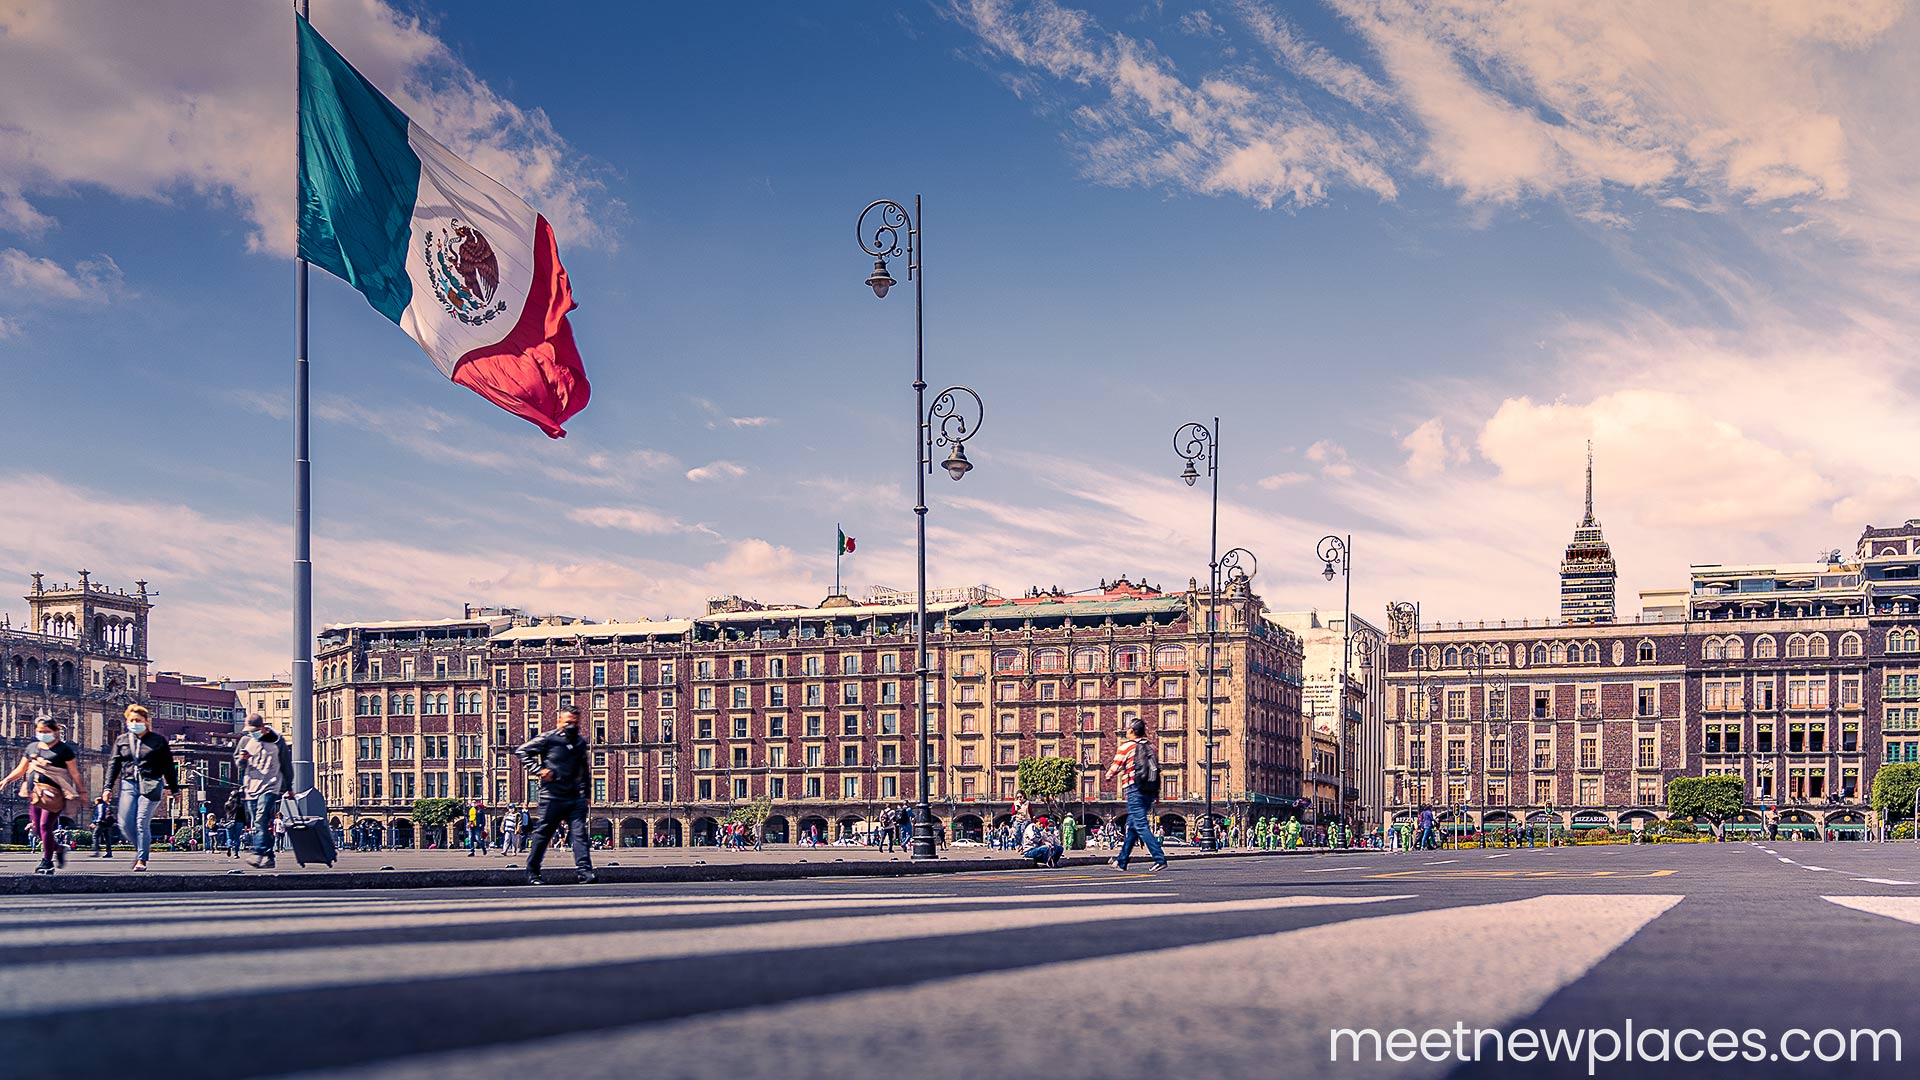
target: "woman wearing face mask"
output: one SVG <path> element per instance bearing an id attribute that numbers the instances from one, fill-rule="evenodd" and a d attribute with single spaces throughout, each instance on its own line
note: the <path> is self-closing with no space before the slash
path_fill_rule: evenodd
<path id="1" fill-rule="evenodd" d="M 171 794 L 179 792 L 177 768 L 166 740 L 152 731 L 149 711 L 146 706 L 135 704 L 125 708 L 126 732 L 115 743 L 107 781 L 108 790 L 117 798 L 119 822 L 123 838 L 137 850 L 133 871 L 147 871 L 151 839 L 151 818 L 162 797 L 162 785 Z"/>
<path id="2" fill-rule="evenodd" d="M 86 798 L 84 784 L 77 766 L 77 749 L 61 740 L 59 725 L 50 718 L 37 721 L 35 743 L 24 753 L 20 764 L 0 782 L 0 786 L 24 779 L 20 794 L 29 800 L 31 828 L 41 839 L 42 857 L 36 873 L 53 874 L 56 861 L 64 868 L 65 852 L 54 836 L 61 814 L 68 805 L 84 805 Z"/>

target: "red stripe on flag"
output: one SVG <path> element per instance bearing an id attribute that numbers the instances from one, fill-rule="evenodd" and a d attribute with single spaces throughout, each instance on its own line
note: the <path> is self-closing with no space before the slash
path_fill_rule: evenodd
<path id="1" fill-rule="evenodd" d="M 534 423 L 553 439 L 566 435 L 561 425 L 588 405 L 591 389 L 566 316 L 575 306 L 567 273 L 560 261 L 551 226 L 543 216 L 537 216 L 533 273 L 528 301 L 512 331 L 498 343 L 473 350 L 460 358 L 451 380 L 470 389 L 505 410 Z"/>

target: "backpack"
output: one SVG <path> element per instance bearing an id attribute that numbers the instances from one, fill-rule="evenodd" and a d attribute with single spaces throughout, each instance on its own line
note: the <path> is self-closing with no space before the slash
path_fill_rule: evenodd
<path id="1" fill-rule="evenodd" d="M 1138 743 L 1133 762 L 1133 782 L 1142 797 L 1149 803 L 1156 802 L 1161 784 L 1161 764 L 1153 744 L 1143 737 Z"/>

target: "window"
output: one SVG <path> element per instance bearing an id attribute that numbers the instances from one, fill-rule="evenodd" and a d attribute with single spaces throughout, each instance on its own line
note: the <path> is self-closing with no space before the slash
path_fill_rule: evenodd
<path id="1" fill-rule="evenodd" d="M 1579 716 L 1584 717 L 1599 717 L 1598 697 L 1597 699 L 1598 690 L 1594 687 L 1582 687 L 1578 689 L 1579 701 Z"/>
<path id="2" fill-rule="evenodd" d="M 1466 746 L 1464 740 L 1448 740 L 1445 751 L 1446 757 L 1446 767 L 1449 772 L 1463 771 L 1467 768 L 1466 759 Z"/>
<path id="3" fill-rule="evenodd" d="M 737 709 L 750 708 L 749 695 L 749 688 L 745 686 L 734 686 L 731 690 L 731 707 Z"/>
<path id="4" fill-rule="evenodd" d="M 1653 663 L 1657 657 L 1654 641 L 1642 639 L 1637 646 L 1637 661 L 1641 663 Z"/>
<path id="5" fill-rule="evenodd" d="M 1655 688 L 1649 687 L 1639 687 L 1636 691 L 1636 716 L 1651 717 L 1658 715 L 1657 692 Z"/>
<path id="6" fill-rule="evenodd" d="M 573 686 L 575 673 L 573 664 L 563 664 L 557 668 L 558 686 L 565 688 Z"/>
<path id="7" fill-rule="evenodd" d="M 1466 719 L 1466 692 L 1462 690 L 1449 690 L 1446 695 L 1446 714 L 1449 721 L 1457 721 Z"/>
<path id="8" fill-rule="evenodd" d="M 1579 768 L 1584 769 L 1595 769 L 1599 767 L 1599 742 L 1597 738 L 1588 737 L 1580 739 L 1578 752 Z"/>
<path id="9" fill-rule="evenodd" d="M 1579 801 L 1581 805 L 1590 806 L 1598 805 L 1601 801 L 1600 792 L 1600 780 L 1596 777 L 1581 777 L 1579 781 L 1578 789 Z"/>
<path id="10" fill-rule="evenodd" d="M 1552 706 L 1551 690 L 1546 688 L 1535 688 L 1533 695 L 1533 718 L 1538 719 L 1550 719 Z"/>
<path id="11" fill-rule="evenodd" d="M 1501 738 L 1496 738 L 1488 744 L 1486 762 L 1488 771 L 1502 772 L 1508 770 L 1508 761 L 1507 742 Z"/>
<path id="12" fill-rule="evenodd" d="M 1550 738 L 1544 737 L 1536 737 L 1533 742 L 1533 770 L 1547 770 L 1553 768 L 1552 753 L 1552 742 Z"/>
<path id="13" fill-rule="evenodd" d="M 1859 724 L 1850 722 L 1842 724 L 1840 750 L 1847 753 L 1858 752 L 1860 743 L 1859 736 Z"/>
<path id="14" fill-rule="evenodd" d="M 734 716 L 732 720 L 732 739 L 744 739 L 749 737 L 749 718 L 744 716 Z"/>
<path id="15" fill-rule="evenodd" d="M 1842 657 L 1859 657 L 1862 653 L 1862 641 L 1859 635 L 1854 633 L 1847 633 L 1840 639 L 1838 655 Z"/>
<path id="16" fill-rule="evenodd" d="M 1546 805 L 1553 802 L 1554 784 L 1552 778 L 1535 778 L 1533 785 L 1533 802 L 1537 805 Z"/>
<path id="17" fill-rule="evenodd" d="M 1769 635 L 1764 635 L 1756 639 L 1754 646 L 1754 658 L 1759 659 L 1774 659 L 1778 657 L 1778 650 L 1776 640 Z"/>
<path id="18" fill-rule="evenodd" d="M 786 687 L 779 685 L 770 685 L 766 688 L 767 696 L 767 705 L 771 708 L 781 708 L 786 706 Z"/>
<path id="19" fill-rule="evenodd" d="M 713 688 L 703 686 L 696 689 L 696 709 L 711 710 L 714 706 Z"/>
<path id="20" fill-rule="evenodd" d="M 1636 764 L 1638 768 L 1646 769 L 1658 767 L 1657 747 L 1657 739 L 1653 736 L 1640 736 L 1637 741 Z"/>
<path id="21" fill-rule="evenodd" d="M 841 733 L 844 736 L 858 736 L 860 732 L 861 713 L 843 713 Z"/>
<path id="22" fill-rule="evenodd" d="M 1657 777 L 1638 777 L 1636 781 L 1636 804 L 1640 806 L 1654 806 L 1659 804 L 1659 782 Z"/>

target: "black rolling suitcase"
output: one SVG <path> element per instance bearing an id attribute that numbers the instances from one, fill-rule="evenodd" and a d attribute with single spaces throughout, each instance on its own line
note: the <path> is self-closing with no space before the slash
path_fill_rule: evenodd
<path id="1" fill-rule="evenodd" d="M 286 818 L 286 835 L 296 861 L 303 867 L 312 863 L 323 863 L 330 867 L 338 859 L 331 832 L 326 818 L 302 816 L 302 804 L 308 800 L 302 796 L 286 799 L 283 812 Z"/>

